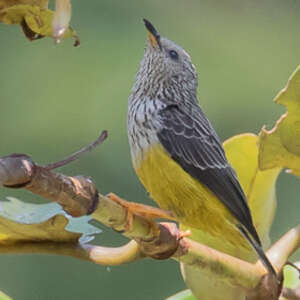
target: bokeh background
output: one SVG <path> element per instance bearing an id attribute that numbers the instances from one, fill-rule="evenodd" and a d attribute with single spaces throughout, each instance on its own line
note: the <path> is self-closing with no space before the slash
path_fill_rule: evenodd
<path id="1" fill-rule="evenodd" d="M 270 129 L 284 109 L 271 101 L 300 62 L 300 41 L 299 37 L 300 19 L 300 2 L 296 0 L 254 0 L 250 1 L 230 0 L 225 1 L 211 0 L 156 0 L 148 1 L 92 0 L 86 1 L 72 0 L 73 10 L 72 24 L 80 36 L 82 44 L 79 48 L 73 48 L 71 40 L 65 40 L 62 44 L 55 46 L 50 38 L 30 43 L 24 37 L 19 27 L 0 24 L 1 55 L 0 60 L 0 156 L 15 152 L 27 153 L 40 163 L 56 161 L 95 139 L 102 129 L 109 130 L 109 139 L 99 148 L 63 169 L 64 173 L 72 175 L 84 174 L 92 177 L 103 194 L 112 191 L 130 200 L 152 204 L 132 170 L 127 140 L 126 125 L 127 102 L 147 37 L 141 19 L 145 17 L 152 21 L 161 33 L 181 45 L 190 53 L 199 73 L 199 96 L 202 107 L 212 121 L 222 140 L 239 133 L 248 132 L 258 133 L 264 124 Z M 1 255 L 0 260 L 0 289 L 6 292 L 16 300 L 142 299 L 147 300 L 162 299 L 185 288 L 176 262 L 170 260 L 161 262 L 147 260 L 124 266 L 108 268 L 66 257 L 30 255 Z M 300 202 L 300 183 L 298 178 L 282 173 L 278 182 L 278 208 L 271 235 L 273 240 L 299 222 Z M 109 229 L 102 227 L 103 231 L 94 242 L 104 245 L 119 245 L 127 241 Z M 27 201 L 40 203 L 46 201 L 28 193 L 0 189 L 1 199 L 10 194 Z"/>

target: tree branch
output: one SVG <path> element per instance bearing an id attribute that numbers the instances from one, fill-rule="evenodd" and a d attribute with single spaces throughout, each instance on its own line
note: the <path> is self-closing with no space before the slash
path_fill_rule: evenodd
<path id="1" fill-rule="evenodd" d="M 300 248 L 300 223 L 299 225 L 291 229 L 284 235 L 275 243 L 273 245 L 267 252 L 267 254 L 273 265 L 276 269 L 281 270 L 282 270 L 284 266 L 287 262 L 289 257 L 298 249 Z"/>
<path id="2" fill-rule="evenodd" d="M 29 156 L 22 154 L 14 154 L 0 158 L 0 182 L 4 187 L 13 188 L 25 188 L 33 193 L 56 202 L 60 204 L 66 212 L 75 217 L 90 214 L 97 205 L 98 199 L 98 193 L 93 183 L 89 178 L 82 176 L 71 177 L 61 174 L 52 172 L 46 168 L 36 165 Z"/>
<path id="3" fill-rule="evenodd" d="M 72 216 L 76 217 L 92 213 L 96 207 L 98 202 L 98 192 L 93 182 L 88 177 L 80 176 L 71 177 L 50 171 L 56 168 L 61 167 L 77 159 L 85 153 L 92 150 L 103 142 L 107 137 L 107 131 L 103 131 L 97 140 L 67 157 L 61 161 L 43 166 L 39 166 L 34 163 L 29 156 L 22 154 L 14 154 L 0 158 L 0 185 L 10 188 L 23 188 L 28 190 L 45 198 L 49 199 L 58 203 L 62 206 L 64 210 Z"/>
<path id="4" fill-rule="evenodd" d="M 107 138 L 108 134 L 109 133 L 105 130 L 104 130 L 97 139 L 93 142 L 74 153 L 62 160 L 54 163 L 51 163 L 43 167 L 49 170 L 52 170 L 66 165 L 78 159 L 84 154 L 91 151 L 99 145 Z"/>

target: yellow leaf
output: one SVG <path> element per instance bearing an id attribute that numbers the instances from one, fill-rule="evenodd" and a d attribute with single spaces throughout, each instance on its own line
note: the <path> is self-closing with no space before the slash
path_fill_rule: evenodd
<path id="1" fill-rule="evenodd" d="M 41 8 L 47 8 L 48 6 L 48 0 L 0 0 L 0 11 L 5 8 L 12 7 L 10 6 L 23 5 L 25 4 L 33 6 L 37 6 Z"/>
<path id="2" fill-rule="evenodd" d="M 89 217 L 73 218 L 67 215 L 57 203 L 41 204 L 31 204 L 22 202 L 14 198 L 9 198 L 9 201 L 0 201 L 0 247 L 14 245 L 17 247 L 23 243 L 34 242 L 50 242 L 55 243 L 59 242 L 76 244 L 80 241 L 83 242 L 91 239 L 93 234 L 101 232 L 98 229 L 88 223 Z"/>
<path id="3" fill-rule="evenodd" d="M 260 170 L 258 164 L 258 137 L 253 134 L 244 134 L 235 136 L 225 142 L 224 145 L 227 157 L 229 161 L 236 171 L 240 182 L 247 197 L 248 202 L 256 228 L 260 236 L 266 242 L 263 244 L 268 244 L 268 234 L 274 217 L 276 206 L 275 184 L 281 168 L 279 167 L 264 171 Z"/>
<path id="4" fill-rule="evenodd" d="M 6 24 L 20 24 L 22 20 L 22 19 L 26 13 L 26 11 L 23 7 L 37 7 L 41 9 L 47 9 L 48 7 L 48 0 L 0 0 L 0 22 L 2 22 Z"/>
<path id="5" fill-rule="evenodd" d="M 242 134 L 231 138 L 224 142 L 224 147 L 228 160 L 236 171 L 240 182 L 245 192 L 252 213 L 253 219 L 264 245 L 269 244 L 269 232 L 273 219 L 276 207 L 275 186 L 276 180 L 281 168 L 276 168 L 265 171 L 261 171 L 258 166 L 258 137 L 253 134 Z M 181 267 L 183 271 L 186 284 L 192 291 L 194 295 L 200 299 L 206 300 L 211 299 L 217 300 L 222 299 L 231 300 L 244 299 L 245 296 L 243 291 L 225 282 L 216 281 L 212 275 L 206 274 L 199 270 L 188 266 L 182 265 Z M 251 249 L 247 250 L 242 247 L 228 243 L 225 236 L 210 236 L 209 234 L 193 229 L 191 238 L 203 243 L 218 250 L 248 261 L 257 261 L 257 256 Z"/>
<path id="6" fill-rule="evenodd" d="M 283 270 L 283 276 L 284 280 L 283 284 L 284 288 L 286 288 L 295 289 L 300 288 L 300 284 L 299 271 L 297 270 L 293 267 L 289 265 L 286 265 Z M 300 266 L 300 262 L 297 262 L 293 264 L 299 268 Z M 282 296 L 278 299 L 281 300 L 288 300 L 288 299 Z M 288 298 L 291 299 L 293 298 Z"/>
<path id="7" fill-rule="evenodd" d="M 50 10 L 42 10 L 37 7 L 29 7 L 28 10 L 25 15 L 24 18 L 28 27 L 33 31 L 44 36 L 53 36 L 52 21 L 54 16 L 54 12 Z"/>
<path id="8" fill-rule="evenodd" d="M 260 149 L 259 160 L 259 165 L 262 170 L 264 170 L 276 167 L 289 168 L 292 173 L 300 177 L 300 65 L 289 79 L 289 80 L 286 86 L 275 98 L 275 102 L 285 106 L 287 110 L 279 119 L 273 129 L 269 131 L 265 129 L 261 130 L 259 145 Z"/>
<path id="9" fill-rule="evenodd" d="M 12 6 L 1 10 L 1 19 L 0 17 L 1 22 L 5 23 L 6 24 L 20 24 L 24 18 L 27 12 L 27 9 L 33 7 L 29 5 L 18 5 L 16 6 Z"/>
<path id="10" fill-rule="evenodd" d="M 0 0 L 0 22 L 7 24 L 19 24 L 22 28 L 25 35 L 29 40 L 33 40 L 41 38 L 46 36 L 49 37 L 55 37 L 57 40 L 57 33 L 53 32 L 54 11 L 47 9 L 47 1 L 17 1 L 7 1 L 2 3 L 3 0 Z M 63 32 L 60 30 L 59 38 L 65 38 L 74 37 L 75 41 L 74 46 L 79 45 L 79 40 L 76 33 L 72 28 L 68 26 L 69 24 L 71 14 L 70 9 L 67 14 L 64 10 L 60 10 L 57 14 L 59 19 L 60 26 L 63 26 Z M 65 12 L 65 15 L 62 13 Z"/>

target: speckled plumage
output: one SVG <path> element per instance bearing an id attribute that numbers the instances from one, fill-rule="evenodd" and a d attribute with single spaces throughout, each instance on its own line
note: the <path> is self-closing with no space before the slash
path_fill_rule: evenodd
<path id="1" fill-rule="evenodd" d="M 149 40 L 129 99 L 128 120 L 128 134 L 133 164 L 138 176 L 152 198 L 158 203 L 161 208 L 172 211 L 181 223 L 192 228 L 200 229 L 213 235 L 225 234 L 229 242 L 245 247 L 249 247 L 241 233 L 241 231 L 258 253 L 267 266 L 271 269 L 260 247 L 260 241 L 253 224 L 251 216 L 244 193 L 239 183 L 235 172 L 227 161 L 222 145 L 216 133 L 199 106 L 197 98 L 197 74 L 189 56 L 182 48 L 171 41 L 158 35 L 153 26 L 146 21 L 146 26 L 150 32 Z"/>

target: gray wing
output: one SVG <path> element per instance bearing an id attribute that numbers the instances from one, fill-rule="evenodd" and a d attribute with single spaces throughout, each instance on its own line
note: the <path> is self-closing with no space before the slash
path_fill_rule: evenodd
<path id="1" fill-rule="evenodd" d="M 161 127 L 158 133 L 158 139 L 169 154 L 183 169 L 193 177 L 209 188 L 217 197 L 229 210 L 238 221 L 250 234 L 260 246 L 260 240 L 253 224 L 249 208 L 247 204 L 245 195 L 240 185 L 235 172 L 227 161 L 222 145 L 215 131 L 210 123 L 207 119 L 199 106 L 194 106 L 187 110 L 176 105 L 170 105 L 160 111 L 158 116 Z"/>

